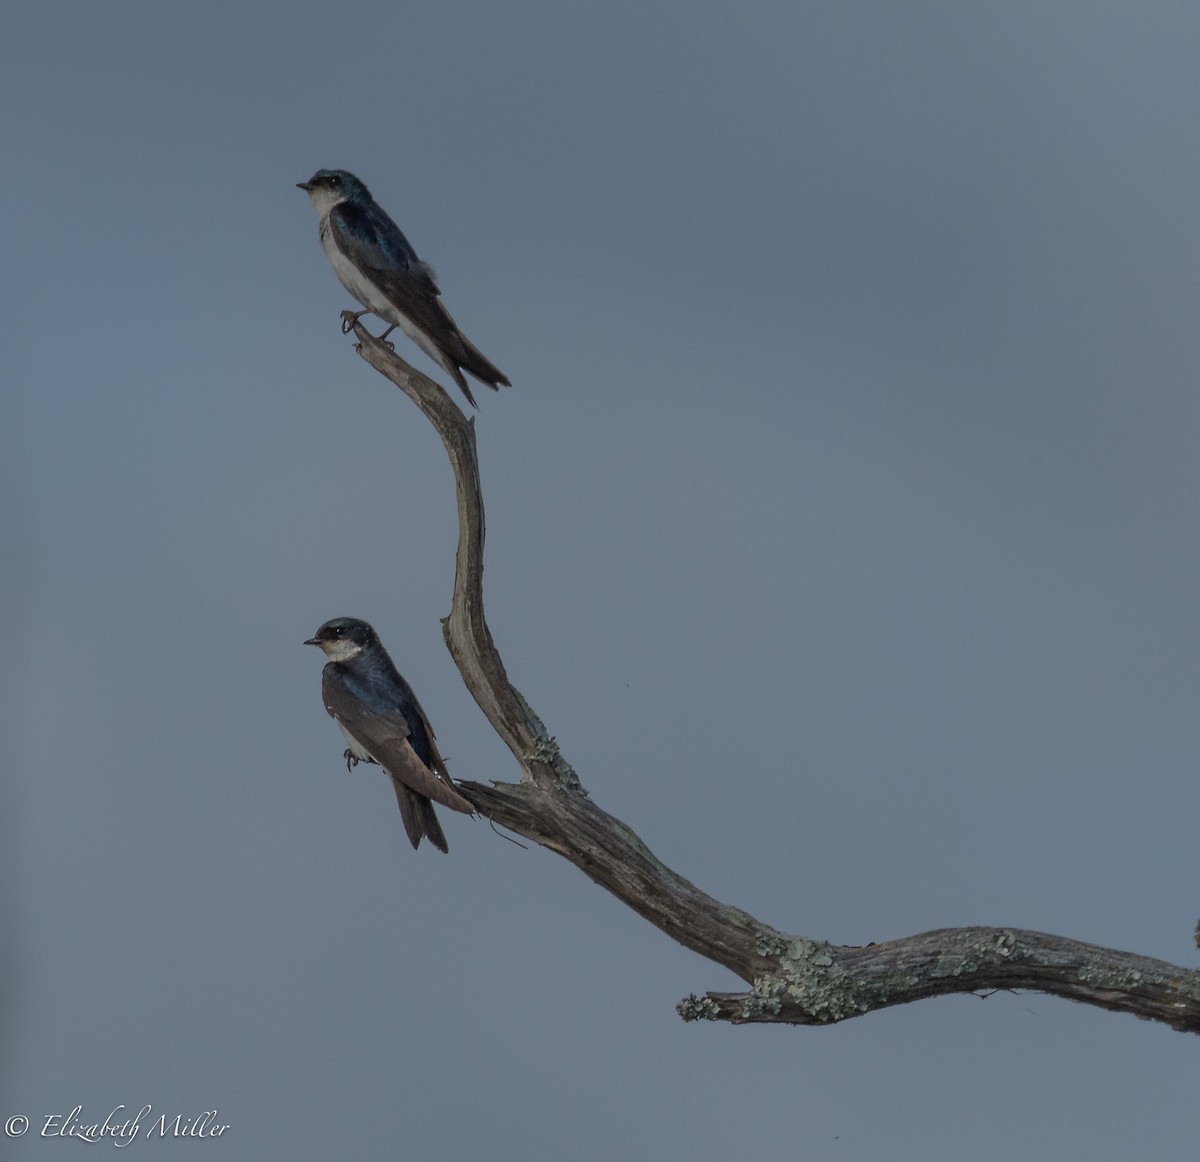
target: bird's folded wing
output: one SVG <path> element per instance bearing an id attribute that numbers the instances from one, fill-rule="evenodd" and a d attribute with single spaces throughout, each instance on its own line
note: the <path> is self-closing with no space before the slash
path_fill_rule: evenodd
<path id="1" fill-rule="evenodd" d="M 471 804 L 448 783 L 439 778 L 421 761 L 407 739 L 393 736 L 378 744 L 372 744 L 372 752 L 380 763 L 391 776 L 419 794 L 427 797 L 435 802 L 463 813 L 472 814 L 474 810 Z"/>
<path id="2" fill-rule="evenodd" d="M 399 230 L 389 223 L 379 221 L 377 215 L 351 202 L 343 202 L 330 211 L 329 222 L 337 245 L 353 264 L 379 288 L 399 311 L 440 344 L 446 345 L 452 354 L 465 356 L 455 323 L 440 301 L 440 292 L 430 267 L 419 259 Z"/>
<path id="3" fill-rule="evenodd" d="M 325 683 L 324 693 L 327 710 L 391 776 L 419 794 L 447 807 L 470 815 L 474 810 L 470 803 L 452 787 L 448 779 L 442 780 L 422 762 L 408 741 L 410 726 L 403 714 L 396 710 L 380 712 L 370 710 L 355 696 L 335 682 Z"/>
<path id="4" fill-rule="evenodd" d="M 415 714 L 419 716 L 421 725 L 423 726 L 431 754 L 431 768 L 447 783 L 451 783 L 451 777 L 438 748 L 435 734 L 419 703 L 414 703 Z"/>

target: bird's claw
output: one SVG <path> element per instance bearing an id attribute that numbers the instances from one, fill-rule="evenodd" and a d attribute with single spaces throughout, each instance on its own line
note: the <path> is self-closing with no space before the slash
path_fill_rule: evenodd
<path id="1" fill-rule="evenodd" d="M 354 767 L 358 765 L 361 760 L 349 749 L 346 749 L 343 756 L 345 760 L 348 773 L 352 771 Z"/>

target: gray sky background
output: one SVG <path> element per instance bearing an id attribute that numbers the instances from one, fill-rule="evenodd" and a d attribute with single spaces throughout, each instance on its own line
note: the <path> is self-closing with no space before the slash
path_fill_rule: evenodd
<path id="1" fill-rule="evenodd" d="M 454 563 L 453 481 L 434 433 L 338 332 L 347 297 L 318 248 L 315 215 L 295 184 L 323 165 L 355 170 L 437 270 L 449 310 L 516 386 L 480 396 L 479 443 L 488 506 L 487 611 L 510 672 L 594 795 L 684 876 L 778 927 L 853 944 L 972 922 L 1030 927 L 1195 965 L 1200 540 L 1200 326 L 1200 10 L 1181 4 L 454 3 L 24 5 L 7 16 L 0 54 L 4 198 L 0 443 L 5 543 L 4 1035 L 3 1117 L 153 1104 L 156 1116 L 217 1108 L 230 1131 L 191 1150 L 208 1161 L 307 1158 L 951 1158 L 1195 1156 L 1197 1039 L 1038 995 L 947 998 L 820 1030 L 682 1025 L 676 1000 L 737 981 L 659 934 L 556 856 L 503 843 L 482 822 L 447 817 L 451 856 L 408 848 L 392 795 L 378 771 L 347 773 L 319 696 L 320 654 L 300 643 L 333 615 L 370 619 L 419 694 L 458 776 L 511 780 L 518 770 L 465 691 L 440 640 Z M 3 1148 L 14 1159 L 78 1158 L 79 1144 L 29 1136 Z M 140 1141 L 141 1157 L 188 1148 Z"/>

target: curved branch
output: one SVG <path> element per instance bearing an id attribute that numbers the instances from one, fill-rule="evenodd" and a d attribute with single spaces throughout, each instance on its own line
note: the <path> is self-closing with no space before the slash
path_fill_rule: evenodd
<path id="1" fill-rule="evenodd" d="M 1061 937 L 1023 930 L 974 927 L 938 930 L 866 947 L 833 946 L 799 937 L 780 950 L 774 974 L 756 981 L 749 994 L 713 993 L 685 998 L 676 1008 L 684 1019 L 726 1019 L 736 1023 L 779 1022 L 798 1024 L 830 1024 L 874 1010 L 941 995 L 1024 990 L 1041 992 L 1160 1022 L 1181 1031 L 1200 1032 L 1200 973 L 1161 961 Z"/>
<path id="2" fill-rule="evenodd" d="M 752 986 L 750 992 L 689 996 L 676 1007 L 685 1020 L 707 1019 L 746 1023 L 831 1024 L 878 1009 L 940 995 L 998 990 L 1034 990 L 1161 1022 L 1179 1030 L 1200 1032 L 1200 971 L 1055 936 L 1014 929 L 980 928 L 945 929 L 858 948 L 784 934 L 737 908 L 719 902 L 661 863 L 631 829 L 592 802 L 542 723 L 510 681 L 486 623 L 482 589 L 485 524 L 474 426 L 440 386 L 404 362 L 347 312 L 362 357 L 412 399 L 443 439 L 456 478 L 459 536 L 451 613 L 442 623 L 447 644 L 468 689 L 523 768 L 521 784 L 458 783 L 459 789 L 481 814 L 562 855 L 639 914 L 686 947 L 727 968 Z"/>
<path id="3" fill-rule="evenodd" d="M 408 396 L 426 416 L 443 441 L 454 472 L 459 522 L 459 537 L 451 614 L 442 622 L 445 640 L 465 683 L 487 718 L 522 766 L 524 777 L 542 785 L 581 789 L 575 773 L 565 761 L 539 719 L 510 682 L 485 620 L 482 585 L 485 523 L 474 426 L 440 386 L 395 355 L 390 346 L 373 337 L 351 311 L 342 316 L 359 341 L 356 348 L 360 355 Z"/>

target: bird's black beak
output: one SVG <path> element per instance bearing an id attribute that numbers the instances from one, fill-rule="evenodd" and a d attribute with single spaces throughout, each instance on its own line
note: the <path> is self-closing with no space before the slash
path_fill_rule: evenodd
<path id="1" fill-rule="evenodd" d="M 315 638 L 305 640 L 302 644 L 306 644 L 320 647 L 321 642 Z"/>
<path id="2" fill-rule="evenodd" d="M 312 181 L 304 181 L 306 182 L 296 183 L 297 188 L 301 188 L 307 192 L 311 190 L 312 186 Z"/>

